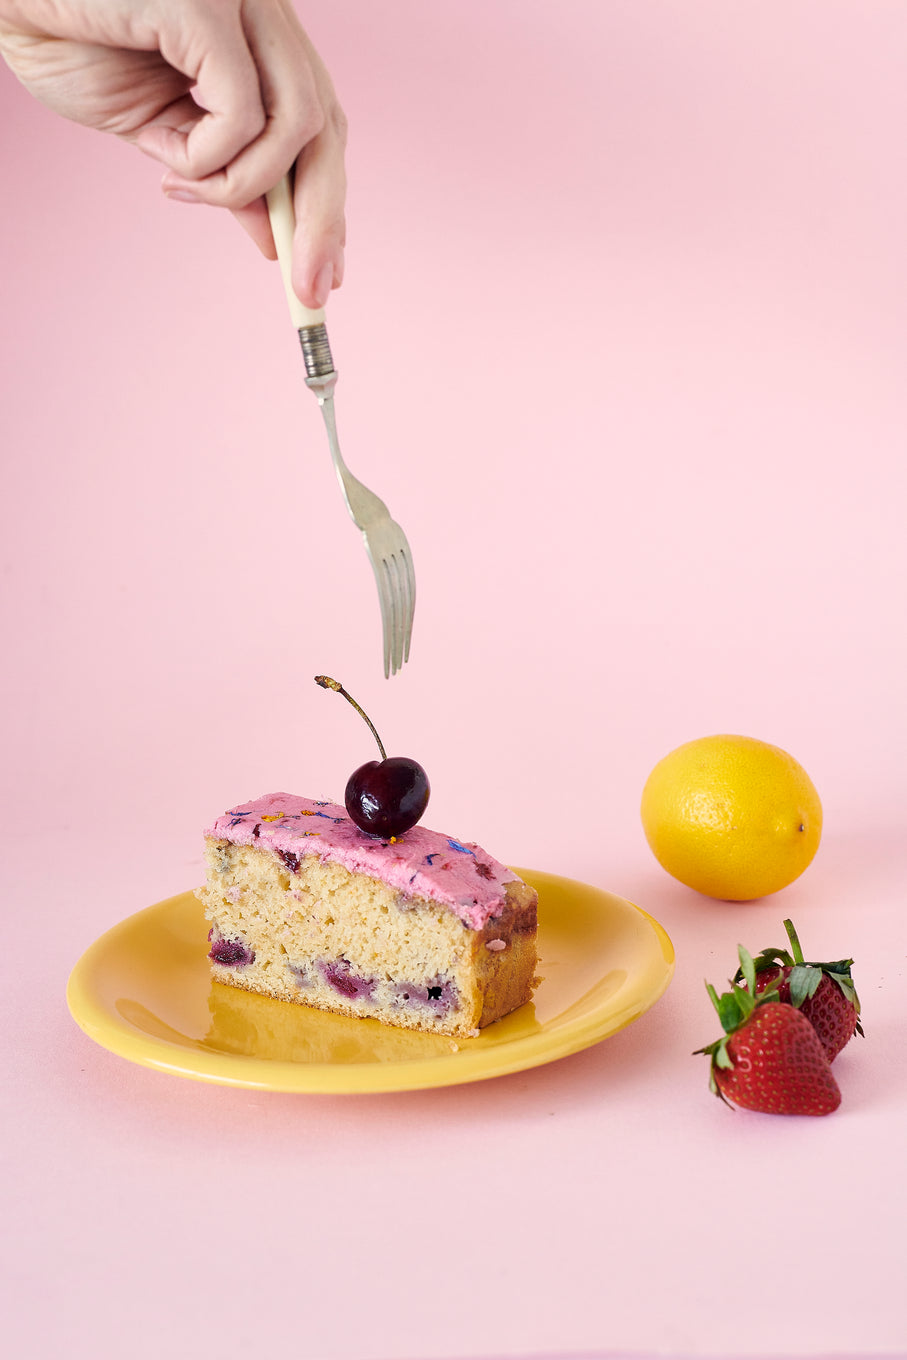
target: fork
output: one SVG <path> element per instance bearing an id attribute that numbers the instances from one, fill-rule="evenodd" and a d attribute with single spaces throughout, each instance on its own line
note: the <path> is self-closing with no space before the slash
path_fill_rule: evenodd
<path id="1" fill-rule="evenodd" d="M 377 585 L 382 619 L 384 668 L 386 679 L 397 672 L 409 658 L 415 602 L 415 580 L 411 551 L 402 528 L 392 519 L 385 503 L 350 472 L 342 457 L 338 439 L 333 395 L 338 376 L 333 364 L 323 309 L 314 311 L 303 306 L 294 293 L 291 280 L 291 262 L 295 219 L 289 175 L 285 177 L 266 195 L 268 210 L 293 325 L 297 327 L 305 365 L 307 386 L 315 393 L 325 421 L 331 455 L 349 514 L 362 533 Z"/>

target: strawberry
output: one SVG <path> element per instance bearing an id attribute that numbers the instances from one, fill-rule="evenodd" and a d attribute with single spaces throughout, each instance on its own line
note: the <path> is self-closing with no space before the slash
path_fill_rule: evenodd
<path id="1" fill-rule="evenodd" d="M 824 1050 L 812 1025 L 797 1008 L 780 1002 L 777 983 L 769 983 L 757 994 L 754 960 L 741 945 L 739 952 L 742 976 L 748 986 L 731 983 L 732 991 L 719 997 L 710 983 L 705 984 L 726 1033 L 717 1041 L 698 1051 L 711 1057 L 710 1088 L 718 1097 L 747 1109 L 770 1113 L 818 1116 L 830 1113 L 840 1105 L 840 1092 Z"/>
<path id="2" fill-rule="evenodd" d="M 860 1004 L 851 974 L 853 959 L 822 963 L 805 962 L 796 930 L 789 919 L 784 924 L 792 950 L 765 949 L 754 960 L 756 972 L 755 988 L 757 993 L 776 981 L 779 1000 L 801 1011 L 813 1026 L 830 1062 L 837 1056 L 855 1032 L 864 1035 L 860 1019 Z M 733 981 L 742 982 L 743 974 L 739 968 Z"/>

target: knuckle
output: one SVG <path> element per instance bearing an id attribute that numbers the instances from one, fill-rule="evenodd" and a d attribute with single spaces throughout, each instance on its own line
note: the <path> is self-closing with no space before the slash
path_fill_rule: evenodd
<path id="1" fill-rule="evenodd" d="M 294 122 L 296 135 L 300 145 L 306 145 L 320 135 L 325 125 L 325 118 L 323 110 L 319 104 L 309 101 L 305 101 L 300 103 L 295 112 Z"/>
<path id="2" fill-rule="evenodd" d="M 349 123 L 346 113 L 338 102 L 334 101 L 329 108 L 327 117 L 334 134 L 344 148 L 347 144 L 349 128 Z"/>
<path id="3" fill-rule="evenodd" d="M 235 131 L 237 140 L 241 142 L 243 149 L 257 139 L 264 132 L 267 125 L 267 116 L 264 108 L 258 102 L 257 106 L 253 105 L 245 106 L 240 114 L 235 118 Z"/>

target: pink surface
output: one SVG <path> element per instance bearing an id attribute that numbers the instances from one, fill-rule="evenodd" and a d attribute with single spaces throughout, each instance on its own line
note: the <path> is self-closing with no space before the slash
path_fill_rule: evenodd
<path id="1" fill-rule="evenodd" d="M 17 1357 L 295 1354 L 308 1360 L 434 1360 L 481 1356 L 881 1354 L 907 1353 L 902 1252 L 905 1197 L 904 511 L 907 331 L 906 8 L 893 0 L 493 3 L 339 0 L 306 16 L 350 114 L 350 235 L 345 286 L 330 305 L 341 438 L 352 469 L 383 495 L 411 538 L 420 590 L 411 664 L 385 683 L 372 575 L 339 496 L 277 277 L 226 216 L 162 201 L 156 168 L 127 148 L 55 120 L 0 72 L 6 208 L 2 218 L 4 721 L 5 1024 L 4 1333 Z M 417 757 L 432 779 L 432 822 L 513 862 L 585 879 L 633 899 L 663 922 L 678 948 L 676 981 L 654 1011 L 601 1046 L 543 1069 L 463 1088 L 398 1096 L 294 1098 L 197 1085 L 131 1066 L 93 1045 L 68 1018 L 63 993 L 69 969 L 95 935 L 132 911 L 201 881 L 201 826 L 257 788 L 291 787 L 339 798 L 349 771 L 373 754 L 367 732 L 311 682 L 325 669 L 348 686 L 375 720 L 390 752 Z M 705 900 L 666 877 L 646 849 L 637 804 L 648 771 L 673 745 L 715 731 L 743 732 L 784 746 L 808 769 L 824 801 L 825 838 L 812 868 L 778 897 L 742 906 Z M 815 957 L 855 956 L 868 1033 L 837 1060 L 842 1109 L 818 1121 L 730 1113 L 709 1095 L 698 1047 L 716 1034 L 702 979 L 724 980 L 738 945 L 778 943 L 788 914 Z M 738 1257 L 746 1256 L 757 1298 L 738 1284 Z M 770 1342 L 752 1320 L 771 1310 Z"/>

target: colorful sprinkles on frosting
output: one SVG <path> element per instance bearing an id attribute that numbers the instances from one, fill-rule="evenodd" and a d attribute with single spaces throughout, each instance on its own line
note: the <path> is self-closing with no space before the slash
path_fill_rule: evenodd
<path id="1" fill-rule="evenodd" d="M 418 824 L 399 837 L 379 840 L 360 830 L 339 806 L 324 800 L 310 800 L 284 793 L 274 793 L 231 809 L 206 831 L 206 836 L 239 844 L 252 844 L 273 850 L 291 872 L 297 872 L 300 859 L 304 854 L 339 863 L 353 872 L 370 874 L 381 879 L 404 894 L 427 898 L 447 906 L 472 929 L 482 929 L 490 918 L 500 913 L 506 884 L 515 880 L 515 875 L 481 848 L 432 831 Z M 316 832 L 303 828 L 303 818 L 323 818 L 322 828 Z"/>
<path id="2" fill-rule="evenodd" d="M 448 844 L 450 848 L 460 853 L 471 855 L 475 855 L 474 850 L 454 839 L 448 837 Z"/>

